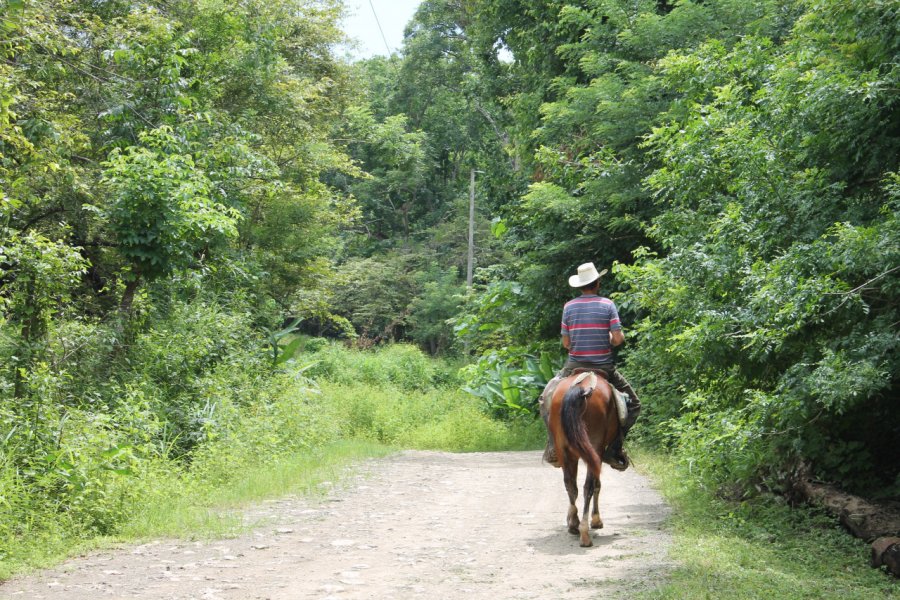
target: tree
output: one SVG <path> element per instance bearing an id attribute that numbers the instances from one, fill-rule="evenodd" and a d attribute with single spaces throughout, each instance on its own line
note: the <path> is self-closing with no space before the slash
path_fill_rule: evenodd
<path id="1" fill-rule="evenodd" d="M 766 481 L 777 487 L 797 462 L 809 461 L 820 476 L 859 489 L 891 486 L 899 473 L 881 458 L 898 437 L 900 416 L 891 405 L 896 381 L 897 261 L 900 257 L 896 172 L 898 166 L 897 69 L 888 58 L 896 53 L 899 39 L 879 4 L 824 2 L 804 14 L 781 44 L 771 38 L 749 37 L 731 48 L 714 39 L 691 51 L 672 53 L 661 64 L 666 87 L 684 97 L 648 138 L 647 145 L 662 163 L 646 180 L 664 208 L 650 230 L 666 254 L 645 254 L 637 266 L 620 269 L 645 316 L 638 325 L 640 345 L 631 362 L 654 397 L 657 426 L 699 471 L 718 481 Z M 847 28 L 867 32 L 864 42 Z"/>
<path id="2" fill-rule="evenodd" d="M 211 184 L 203 173 L 197 170 L 191 156 L 180 153 L 179 141 L 170 128 L 164 127 L 141 135 L 142 146 L 113 151 L 107 163 L 103 181 L 112 191 L 112 201 L 101 212 L 119 245 L 119 250 L 129 263 L 129 271 L 120 307 L 125 313 L 130 310 L 136 288 L 142 279 L 152 280 L 169 276 L 175 271 L 188 268 L 197 261 L 201 261 L 219 239 L 236 236 L 239 212 L 211 199 Z"/>
<path id="3" fill-rule="evenodd" d="M 660 86 L 655 65 L 671 49 L 691 47 L 709 36 L 720 36 L 725 44 L 733 44 L 742 35 L 755 31 L 777 32 L 779 26 L 767 11 L 767 2 L 750 2 L 738 7 L 727 3 L 593 1 L 524 3 L 512 1 L 475 3 L 474 36 L 495 55 L 497 47 L 507 49 L 515 59 L 507 68 L 509 82 L 503 102 L 510 107 L 514 120 L 513 143 L 534 179 L 526 193 L 503 206 L 502 213 L 510 230 L 508 237 L 520 259 L 517 280 L 525 286 L 535 327 L 525 337 L 556 335 L 559 307 L 568 297 L 565 286 L 546 285 L 587 260 L 610 266 L 615 261 L 632 263 L 636 248 L 656 245 L 646 234 L 646 227 L 661 209 L 643 183 L 654 167 L 654 156 L 642 146 L 644 137 L 677 97 Z M 608 292 L 620 289 L 613 274 Z"/>

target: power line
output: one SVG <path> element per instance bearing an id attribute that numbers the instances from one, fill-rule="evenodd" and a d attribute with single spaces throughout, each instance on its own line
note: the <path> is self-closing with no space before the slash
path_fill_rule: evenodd
<path id="1" fill-rule="evenodd" d="M 369 4 L 371 9 L 382 38 L 389 55 L 389 57 L 392 53 L 390 46 L 389 46 L 376 11 L 372 1 L 373 0 L 369 0 Z"/>

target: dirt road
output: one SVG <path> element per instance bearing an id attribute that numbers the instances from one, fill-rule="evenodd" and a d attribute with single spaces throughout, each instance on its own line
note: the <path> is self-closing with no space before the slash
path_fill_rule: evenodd
<path id="1" fill-rule="evenodd" d="M 630 469 L 622 474 L 605 468 L 600 503 L 605 528 L 593 532 L 594 547 L 583 549 L 565 527 L 567 503 L 560 470 L 541 464 L 538 452 L 451 454 L 432 452 L 406 452 L 388 458 L 364 462 L 351 476 L 354 485 L 336 485 L 324 502 L 290 498 L 262 504 L 247 513 L 250 519 L 264 519 L 267 524 L 240 538 L 207 542 L 162 541 L 76 559 L 57 569 L 0 585 L 0 598 L 87 600 L 113 598 L 225 600 L 240 599 L 304 599 L 337 600 L 366 599 L 550 599 L 625 598 L 659 584 L 665 574 L 668 538 L 660 529 L 668 510 L 646 479 Z"/>

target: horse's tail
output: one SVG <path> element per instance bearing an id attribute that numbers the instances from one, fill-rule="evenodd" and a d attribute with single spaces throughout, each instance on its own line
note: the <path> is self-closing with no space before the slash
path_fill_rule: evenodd
<path id="1" fill-rule="evenodd" d="M 593 386 L 586 389 L 577 384 L 571 386 L 566 392 L 562 401 L 561 414 L 562 428 L 569 447 L 573 450 L 584 460 L 592 474 L 599 478 L 601 463 L 600 457 L 590 441 L 583 417 L 586 409 L 586 400 L 594 391 Z"/>

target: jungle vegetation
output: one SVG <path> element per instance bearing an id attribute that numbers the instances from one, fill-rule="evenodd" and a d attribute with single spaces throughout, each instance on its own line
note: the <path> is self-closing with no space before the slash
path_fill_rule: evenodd
<path id="1" fill-rule="evenodd" d="M 799 471 L 877 499 L 900 496 L 898 369 L 900 265 L 900 7 L 892 0 L 425 0 L 411 21 L 400 53 L 353 62 L 345 56 L 341 0 L 2 0 L 0 38 L 0 558 L 28 535 L 114 535 L 165 472 L 225 473 L 216 454 L 230 438 L 234 461 L 267 460 L 353 433 L 316 420 L 303 401 L 317 376 L 328 391 L 327 357 L 343 344 L 361 351 L 403 343 L 389 364 L 418 373 L 424 385 L 469 390 L 500 425 L 533 422 L 537 394 L 563 358 L 557 332 L 561 306 L 572 294 L 565 277 L 586 260 L 611 269 L 601 288 L 618 303 L 629 340 L 617 360 L 644 400 L 639 436 L 687 466 L 701 484 L 736 497 L 784 491 Z M 475 281 L 466 286 L 469 186 L 475 173 Z M 427 445 L 427 429 L 408 430 L 379 442 Z M 424 353 L 462 367 L 427 371 Z M 480 440 L 501 431 L 484 422 Z"/>

